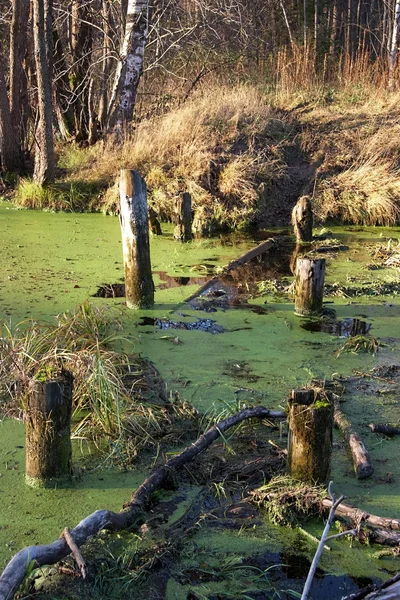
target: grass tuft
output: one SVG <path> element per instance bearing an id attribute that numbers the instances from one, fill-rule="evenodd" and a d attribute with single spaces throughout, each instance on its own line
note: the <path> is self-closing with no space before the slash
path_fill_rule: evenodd
<path id="1" fill-rule="evenodd" d="M 59 315 L 57 325 L 23 322 L 12 328 L 5 323 L 0 324 L 0 390 L 7 398 L 0 407 L 4 413 L 23 410 L 30 379 L 60 372 L 64 369 L 70 371 L 74 378 L 73 407 L 74 437 L 81 439 L 101 440 L 105 438 L 110 441 L 113 453 L 119 456 L 125 455 L 130 459 L 135 457 L 140 447 L 156 443 L 156 439 L 174 419 L 191 418 L 195 415 L 191 407 L 165 403 L 145 404 L 137 382 L 144 379 L 144 365 L 136 356 L 114 351 L 115 345 L 123 340 L 121 333 L 121 324 L 113 311 L 94 306 L 87 301 L 70 312 Z"/>

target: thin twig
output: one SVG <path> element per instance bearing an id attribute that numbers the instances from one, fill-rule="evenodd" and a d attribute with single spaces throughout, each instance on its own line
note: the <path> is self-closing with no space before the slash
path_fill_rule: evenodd
<path id="1" fill-rule="evenodd" d="M 326 537 L 325 540 L 326 541 L 339 538 L 344 536 L 349 535 L 356 536 L 358 533 L 356 529 L 351 529 L 353 530 L 349 530 L 341 532 L 337 534 Z"/>
<path id="2" fill-rule="evenodd" d="M 62 534 L 64 537 L 69 547 L 82 574 L 82 578 L 85 579 L 86 577 L 86 567 L 84 559 L 69 530 L 68 527 L 65 527 Z"/>

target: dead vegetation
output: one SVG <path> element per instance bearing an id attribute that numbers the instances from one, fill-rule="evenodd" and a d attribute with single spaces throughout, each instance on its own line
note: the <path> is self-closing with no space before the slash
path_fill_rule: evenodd
<path id="1" fill-rule="evenodd" d="M 41 324 L 34 322 L 23 322 L 12 328 L 5 323 L 0 323 L 0 371 L 1 413 L 17 416 L 23 413 L 29 382 L 33 379 L 51 379 L 62 370 L 70 371 L 74 377 L 73 400 L 73 437 L 82 441 L 89 440 L 94 441 L 100 450 L 105 450 L 124 462 L 130 462 L 135 459 L 140 449 L 157 445 L 162 438 L 177 441 L 196 415 L 196 411 L 184 403 L 168 398 L 162 380 L 153 366 L 136 355 L 118 351 L 118 345 L 122 342 L 121 325 L 118 314 L 108 308 L 98 308 L 87 301 L 70 312 L 58 316 L 57 324 Z"/>
<path id="2" fill-rule="evenodd" d="M 113 184 L 120 168 L 135 168 L 146 178 L 150 204 L 164 220 L 171 220 L 173 215 L 173 202 L 180 192 L 186 191 L 191 194 L 194 208 L 201 228 L 208 230 L 214 226 L 233 228 L 248 224 L 253 220 L 261 202 L 265 201 L 272 182 L 285 177 L 286 167 L 282 151 L 289 133 L 288 123 L 266 103 L 266 99 L 255 86 L 239 86 L 234 88 L 216 87 L 194 97 L 182 105 L 161 116 L 141 121 L 137 126 L 133 137 L 126 140 L 122 149 L 106 144 L 98 144 L 95 158 L 92 151 L 90 160 L 78 162 L 68 173 L 68 179 L 108 181 L 111 185 L 99 204 L 99 208 L 109 212 L 117 212 L 117 190 Z"/>

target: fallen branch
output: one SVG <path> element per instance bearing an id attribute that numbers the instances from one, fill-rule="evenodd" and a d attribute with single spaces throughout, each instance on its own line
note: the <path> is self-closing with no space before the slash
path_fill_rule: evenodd
<path id="1" fill-rule="evenodd" d="M 357 478 L 362 479 L 369 477 L 373 474 L 374 470 L 372 464 L 368 451 L 357 433 L 353 431 L 352 426 L 345 415 L 339 408 L 337 404 L 335 404 L 334 417 L 334 424 L 343 434 L 345 439 L 349 446 L 352 456 L 354 468 Z"/>
<path id="2" fill-rule="evenodd" d="M 165 483 L 173 470 L 178 468 L 192 460 L 205 450 L 227 430 L 248 419 L 286 419 L 286 413 L 281 411 L 275 411 L 262 407 L 256 407 L 242 410 L 218 423 L 212 427 L 195 442 L 180 453 L 156 469 L 139 487 L 133 494 L 120 513 L 104 510 L 98 510 L 81 521 L 70 533 L 77 547 L 81 546 L 91 538 L 104 529 L 111 531 L 137 527 L 144 521 L 143 512 L 148 504 L 153 493 Z M 12 600 L 24 578 L 28 569 L 56 563 L 69 554 L 71 550 L 64 536 L 49 544 L 26 547 L 17 553 L 9 562 L 0 577 L 0 600 Z"/>
<path id="3" fill-rule="evenodd" d="M 355 523 L 362 521 L 369 526 L 373 526 L 396 531 L 400 531 L 400 519 L 394 519 L 372 515 L 367 512 L 346 504 L 342 503 L 336 510 L 336 515 L 343 518 L 348 517 Z M 322 499 L 322 504 L 324 508 L 331 508 L 332 502 L 329 498 Z"/>
<path id="4" fill-rule="evenodd" d="M 387 436 L 400 435 L 400 428 L 391 426 L 384 424 L 369 424 L 369 427 L 373 433 L 378 433 L 383 434 Z"/>
<path id="5" fill-rule="evenodd" d="M 215 284 L 219 281 L 221 275 L 226 275 L 232 270 L 248 262 L 252 259 L 268 251 L 276 243 L 274 239 L 270 238 L 244 254 L 227 265 L 219 275 L 211 279 L 205 283 L 194 293 L 185 300 L 185 302 L 189 302 L 202 295 Z"/>
<path id="6" fill-rule="evenodd" d="M 82 574 L 82 578 L 85 579 L 86 577 L 86 566 L 83 557 L 78 548 L 67 526 L 63 531 L 63 535 L 69 547 Z"/>

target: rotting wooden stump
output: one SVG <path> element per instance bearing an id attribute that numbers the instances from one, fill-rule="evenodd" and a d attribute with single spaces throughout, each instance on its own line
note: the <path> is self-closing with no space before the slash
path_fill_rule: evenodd
<path id="1" fill-rule="evenodd" d="M 309 316 L 318 315 L 322 312 L 323 298 L 323 293 L 325 274 L 325 259 L 298 258 L 296 262 L 295 277 L 295 314 L 302 316 Z"/>
<path id="2" fill-rule="evenodd" d="M 175 200 L 174 209 L 175 221 L 174 238 L 179 241 L 186 242 L 192 240 L 192 202 L 190 194 L 186 192 L 184 192 Z"/>
<path id="3" fill-rule="evenodd" d="M 72 395 L 73 379 L 71 373 L 64 371 L 54 380 L 41 381 L 37 379 L 30 381 L 24 417 L 26 428 L 26 484 L 36 487 L 46 487 L 46 485 L 54 485 L 55 481 L 67 479 L 72 475 L 72 449 L 70 435 L 70 428 L 72 408 Z"/>
<path id="4" fill-rule="evenodd" d="M 317 389 L 306 389 L 304 390 L 292 390 L 291 395 L 288 401 L 289 411 L 288 421 L 289 425 L 288 452 L 288 469 L 293 478 L 301 481 L 321 484 L 326 481 L 329 473 L 331 459 L 333 420 L 333 404 L 328 393 Z"/>
<path id="5" fill-rule="evenodd" d="M 311 198 L 308 196 L 302 196 L 297 202 L 292 212 L 292 223 L 297 242 L 312 242 L 313 219 L 313 215 L 311 202 Z"/>
<path id="6" fill-rule="evenodd" d="M 120 219 L 124 265 L 126 302 L 128 308 L 151 308 L 154 304 L 154 286 L 151 269 L 147 201 L 145 182 L 137 171 L 131 170 L 121 170 L 119 187 L 120 193 Z"/>

